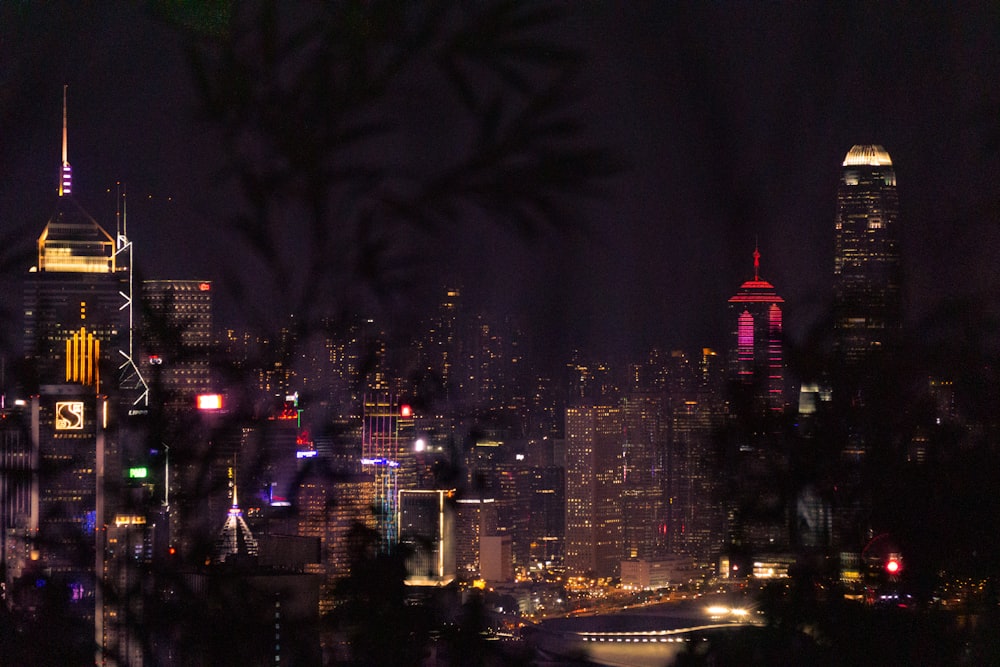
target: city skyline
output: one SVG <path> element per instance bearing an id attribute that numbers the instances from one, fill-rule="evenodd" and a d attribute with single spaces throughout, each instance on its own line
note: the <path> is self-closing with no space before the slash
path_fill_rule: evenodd
<path id="1" fill-rule="evenodd" d="M 1000 8 L 953 10 L 806 6 L 545 4 L 494 3 L 157 4 L 58 10 L 3 6 L 0 57 L 16 55 L 0 99 L 0 224 L 2 289 L 0 340 L 0 528 L 8 644 L 25 664 L 72 649 L 78 664 L 217 664 L 221 662 L 415 664 L 429 652 L 452 663 L 501 638 L 500 651 L 531 654 L 531 622 L 726 589 L 759 603 L 719 612 L 835 651 L 858 630 L 821 617 L 849 603 L 865 616 L 906 613 L 963 634 L 941 652 L 969 655 L 981 642 L 966 615 L 996 607 L 998 502 L 985 492 L 996 483 L 1000 284 L 992 252 L 1000 233 L 1000 102 L 989 75 L 1000 72 Z M 51 649 L 33 636 L 51 631 Z"/>
<path id="2" fill-rule="evenodd" d="M 522 315 L 542 351 L 561 358 L 577 346 L 592 356 L 619 356 L 653 346 L 689 348 L 726 343 L 728 330 L 725 300 L 747 274 L 745 257 L 757 242 L 767 259 L 767 275 L 786 299 L 785 328 L 795 341 L 824 318 L 830 301 L 837 166 L 850 145 L 880 143 L 892 156 L 899 178 L 906 312 L 911 322 L 941 307 L 946 296 L 992 307 L 997 279 L 989 250 L 998 246 L 997 192 L 996 97 L 987 86 L 1000 61 L 989 35 L 998 20 L 995 9 L 894 12 L 889 8 L 856 8 L 831 17 L 821 8 L 632 8 L 619 14 L 611 5 L 596 4 L 566 16 L 552 36 L 584 52 L 573 88 L 586 142 L 607 147 L 622 170 L 597 184 L 598 195 L 568 206 L 564 222 L 570 230 L 549 230 L 527 240 L 474 216 L 446 234 L 416 240 L 404 274 L 404 294 L 433 292 L 456 273 L 470 302 Z M 243 204 L 238 191 L 220 181 L 219 129 L 197 119 L 200 104 L 175 31 L 140 8 L 131 7 L 112 17 L 96 9 L 57 19 L 51 41 L 25 42 L 34 25 L 54 18 L 43 9 L 8 10 L 14 30 L 3 48 L 14 50 L 10 94 L 0 101 L 0 115 L 10 140 L 0 160 L 9 178 L 0 188 L 0 223 L 8 242 L 6 275 L 19 277 L 24 269 L 17 249 L 28 247 L 39 224 L 51 214 L 59 157 L 60 87 L 69 84 L 69 161 L 75 166 L 75 196 L 103 226 L 113 220 L 116 182 L 128 187 L 130 235 L 136 244 L 136 271 L 144 278 L 205 278 L 218 284 L 219 322 L 224 322 L 259 285 L 235 273 L 224 257 L 241 255 L 245 245 L 226 228 Z M 115 59 L 92 51 L 97 41 L 114 44 Z M 793 37 L 780 46 L 767 40 L 778 31 Z M 729 36 L 713 51 L 711 38 L 724 32 Z M 819 34 L 826 19 L 841 29 Z M 940 66 L 955 74 L 952 78 L 934 74 Z M 425 144 L 414 140 L 404 150 L 420 150 Z M 106 39 L 81 39 L 94 31 Z M 812 62 L 832 62 L 825 72 Z"/>

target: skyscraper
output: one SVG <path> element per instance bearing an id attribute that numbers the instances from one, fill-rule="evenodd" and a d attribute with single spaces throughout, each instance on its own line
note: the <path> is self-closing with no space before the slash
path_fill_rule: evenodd
<path id="1" fill-rule="evenodd" d="M 117 349 L 125 349 L 129 325 L 123 296 L 129 292 L 124 281 L 126 265 L 119 266 L 116 240 L 95 221 L 73 198 L 71 171 L 67 158 L 66 104 L 64 91 L 62 158 L 56 208 L 37 242 L 37 264 L 31 269 L 25 285 L 24 306 L 24 353 L 34 376 L 32 391 L 39 385 L 69 382 L 93 385 L 98 393 L 117 384 L 115 371 L 119 364 Z"/>
<path id="2" fill-rule="evenodd" d="M 736 378 L 742 385 L 750 387 L 756 403 L 778 413 L 784 409 L 784 368 L 782 352 L 783 327 L 781 305 L 785 300 L 776 293 L 774 286 L 760 277 L 760 251 L 754 250 L 754 278 L 743 283 L 736 295 L 728 300 L 734 316 L 735 334 L 735 346 L 733 363 Z"/>
<path id="3" fill-rule="evenodd" d="M 198 280 L 147 280 L 142 282 L 143 320 L 142 327 L 145 353 L 142 365 L 143 373 L 152 383 L 155 379 L 157 394 L 156 400 L 172 408 L 189 408 L 194 405 L 196 395 L 210 392 L 212 376 L 210 364 L 210 352 L 212 344 L 212 286 L 210 281 Z"/>
<path id="4" fill-rule="evenodd" d="M 666 515 L 664 501 L 666 486 L 665 472 L 663 464 L 666 453 L 668 429 L 662 394 L 653 392 L 631 392 L 622 399 L 623 431 L 623 450 L 622 493 L 624 556 L 628 558 L 651 558 L 662 554 L 666 543 Z"/>
<path id="5" fill-rule="evenodd" d="M 724 472 L 728 488 L 727 528 L 730 550 L 751 546 L 757 548 L 774 548 L 785 545 L 787 535 L 787 521 L 779 489 L 775 482 L 781 472 L 787 469 L 787 461 L 782 444 L 782 428 L 778 418 L 785 410 L 785 388 L 783 350 L 783 298 L 777 294 L 773 285 L 760 277 L 760 249 L 754 249 L 754 278 L 743 283 L 736 295 L 729 299 L 734 329 L 733 381 L 729 395 L 729 411 Z"/>
<path id="6" fill-rule="evenodd" d="M 675 405 L 672 411 L 667 470 L 668 475 L 666 540 L 669 554 L 689 554 L 703 564 L 709 564 L 723 546 L 726 520 L 725 509 L 718 503 L 718 491 L 721 480 L 715 463 L 713 435 L 723 422 L 724 416 L 709 403 L 700 403 L 694 400 L 686 400 Z"/>
<path id="7" fill-rule="evenodd" d="M 397 523 L 400 457 L 399 438 L 399 423 L 403 418 L 410 419 L 410 406 L 399 406 L 394 396 L 377 392 L 365 399 L 364 403 L 361 470 L 371 473 L 374 487 L 375 509 L 377 517 L 382 549 L 387 552 L 393 549 L 398 538 Z"/>
<path id="8" fill-rule="evenodd" d="M 121 283 L 114 256 L 115 243 L 111 236 L 67 194 L 57 200 L 57 208 L 38 240 L 38 263 L 31 271 L 25 287 L 24 351 L 37 385 L 77 382 L 93 384 L 98 391 L 114 386 L 117 361 L 114 356 L 127 326 L 121 314 Z"/>
<path id="9" fill-rule="evenodd" d="M 835 347 L 839 358 L 850 364 L 859 362 L 872 352 L 884 347 L 901 327 L 901 267 L 897 224 L 899 207 L 895 174 L 889 154 L 880 145 L 854 145 L 846 155 L 837 195 L 837 208 L 835 222 L 834 308 Z"/>
<path id="10" fill-rule="evenodd" d="M 622 437 L 624 418 L 620 407 L 607 405 L 583 405 L 566 409 L 566 516 L 565 531 L 566 567 L 574 573 L 602 577 L 616 576 L 619 572 L 623 551 L 623 521 L 621 505 L 622 477 Z"/>
<path id="11" fill-rule="evenodd" d="M 62 159 L 56 209 L 37 242 L 37 261 L 24 285 L 24 352 L 32 377 L 31 433 L 34 478 L 28 531 L 36 544 L 38 558 L 57 584 L 68 589 L 71 614 L 94 627 L 97 646 L 102 644 L 102 600 L 98 577 L 103 568 L 104 531 L 116 507 L 117 496 L 106 492 L 105 479 L 119 478 L 118 443 L 108 428 L 116 413 L 106 394 L 122 387 L 126 374 L 131 374 L 129 305 L 128 262 L 120 253 L 128 245 L 123 230 L 115 240 L 73 199 L 71 171 L 67 158 L 67 140 L 64 90 Z"/>
<path id="12" fill-rule="evenodd" d="M 454 580 L 456 572 L 454 524 L 453 490 L 411 490 L 401 489 L 398 498 L 398 533 L 401 544 L 407 544 L 410 549 L 406 564 L 407 572 L 406 583 L 411 585 L 436 586 L 445 586 Z"/>

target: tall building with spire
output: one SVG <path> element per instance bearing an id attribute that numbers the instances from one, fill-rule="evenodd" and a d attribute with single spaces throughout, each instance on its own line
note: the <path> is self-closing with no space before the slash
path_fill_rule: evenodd
<path id="1" fill-rule="evenodd" d="M 899 209 L 895 172 L 889 155 L 881 145 L 854 145 L 846 155 L 837 193 L 837 208 L 835 222 L 835 244 L 833 309 L 836 352 L 840 360 L 853 364 L 861 361 L 870 353 L 883 348 L 895 336 L 901 325 L 901 266 L 897 225 Z"/>
<path id="2" fill-rule="evenodd" d="M 225 522 L 217 537 L 214 557 L 217 562 L 223 563 L 232 558 L 256 558 L 259 554 L 259 548 L 258 543 L 245 521 L 238 502 L 236 481 L 232 481 L 232 504 L 227 514 Z"/>
<path id="3" fill-rule="evenodd" d="M 755 402 L 775 412 L 781 412 L 784 408 L 784 366 L 782 350 L 783 334 L 782 306 L 784 299 L 777 294 L 773 285 L 760 277 L 760 249 L 754 249 L 754 277 L 741 285 L 736 295 L 728 299 L 734 318 L 734 331 L 735 345 L 732 364 L 735 375 L 740 384 L 751 389 Z"/>
<path id="4" fill-rule="evenodd" d="M 144 387 L 131 357 L 131 246 L 124 231 L 123 218 L 119 215 L 117 237 L 112 236 L 86 212 L 73 196 L 72 172 L 67 158 L 68 150 L 66 99 L 64 88 L 62 150 L 55 210 L 37 241 L 37 262 L 29 271 L 24 294 L 24 352 L 31 374 L 29 390 L 34 392 L 41 385 L 71 382 L 92 386 L 96 393 L 106 393 L 127 386 Z M 144 395 L 141 388 L 130 399 Z"/>
<path id="5" fill-rule="evenodd" d="M 120 398 L 124 370 L 136 370 L 123 362 L 130 350 L 128 259 L 121 255 L 123 232 L 117 241 L 74 200 L 72 175 L 67 156 L 66 96 L 64 88 L 62 150 L 55 209 L 37 242 L 37 260 L 24 284 L 24 354 L 30 373 L 27 389 L 31 392 L 32 497 L 27 526 L 38 562 L 50 576 L 52 587 L 65 587 L 72 615 L 94 625 L 96 646 L 103 646 L 103 605 L 99 574 L 103 569 L 105 529 L 114 517 L 117 495 L 107 493 L 107 480 L 121 478 L 118 444 L 109 427 L 115 421 L 117 402 L 108 399 L 109 392 Z"/>

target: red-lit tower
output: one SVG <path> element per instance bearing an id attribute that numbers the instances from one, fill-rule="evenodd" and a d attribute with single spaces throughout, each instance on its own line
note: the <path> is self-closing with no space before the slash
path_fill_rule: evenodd
<path id="1" fill-rule="evenodd" d="M 754 278 L 743 283 L 736 295 L 729 299 L 730 306 L 735 316 L 735 330 L 736 346 L 734 351 L 733 368 L 738 378 L 743 384 L 757 387 L 759 401 L 770 410 L 778 412 L 784 410 L 784 366 L 782 352 L 782 316 L 781 305 L 785 300 L 776 293 L 774 286 L 760 277 L 760 249 L 754 249 Z"/>

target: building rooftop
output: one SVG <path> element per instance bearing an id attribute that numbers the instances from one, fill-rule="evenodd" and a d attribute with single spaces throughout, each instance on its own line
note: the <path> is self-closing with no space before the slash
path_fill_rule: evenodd
<path id="1" fill-rule="evenodd" d="M 891 166 L 892 162 L 890 157 L 886 150 L 880 145 L 854 145 L 847 154 L 842 166 Z"/>

